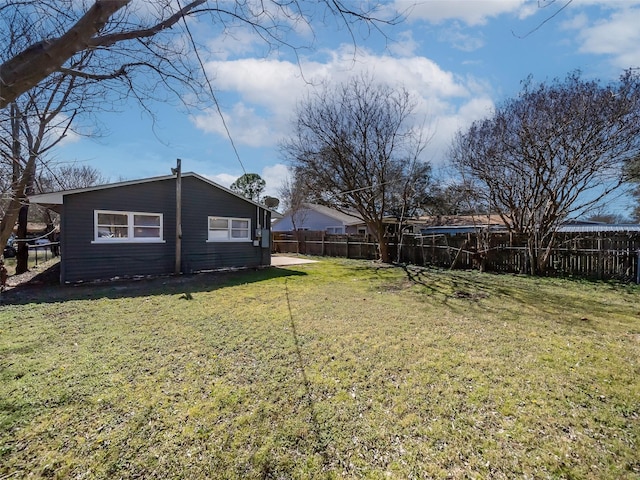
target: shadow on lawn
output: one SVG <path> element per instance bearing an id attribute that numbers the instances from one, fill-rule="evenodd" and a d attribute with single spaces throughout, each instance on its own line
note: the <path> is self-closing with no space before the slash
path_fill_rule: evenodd
<path id="1" fill-rule="evenodd" d="M 328 444 L 324 434 L 313 397 L 312 390 L 312 385 L 307 375 L 307 368 L 306 363 L 303 358 L 298 334 L 292 310 L 291 305 L 287 280 L 285 278 L 285 292 L 288 311 L 293 338 L 296 349 L 298 368 L 301 373 L 306 399 L 308 404 L 311 417 L 311 423 L 312 431 L 315 436 L 315 452 L 321 456 L 323 461 L 323 469 L 326 473 L 326 478 L 331 478 L 328 473 L 330 465 L 328 449 Z"/>
<path id="2" fill-rule="evenodd" d="M 83 284 L 59 285 L 59 263 L 35 276 L 29 281 L 3 292 L 0 297 L 0 304 L 52 303 L 65 301 L 110 298 L 115 299 L 119 298 L 182 294 L 181 298 L 190 299 L 193 293 L 214 291 L 221 288 L 293 276 L 308 275 L 303 271 L 271 267 L 231 271 L 224 271 L 135 279 L 94 282 Z"/>

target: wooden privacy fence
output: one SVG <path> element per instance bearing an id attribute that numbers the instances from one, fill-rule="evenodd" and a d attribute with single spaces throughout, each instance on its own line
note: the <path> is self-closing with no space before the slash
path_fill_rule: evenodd
<path id="1" fill-rule="evenodd" d="M 341 257 L 359 259 L 378 259 L 378 252 L 377 245 L 370 236 L 362 235 L 350 235 L 330 234 L 320 231 L 300 231 L 293 233 L 272 232 L 272 252 L 277 253 L 295 253 L 311 255 Z"/>
<path id="2" fill-rule="evenodd" d="M 524 240 L 502 233 L 493 233 L 488 236 L 471 233 L 459 235 L 406 235 L 401 239 L 399 259 L 397 242 L 391 241 L 390 248 L 392 258 L 401 262 L 417 265 L 464 269 L 482 268 L 488 271 L 508 273 L 522 273 L 527 271 L 527 254 Z M 600 232 L 589 234 L 564 233 L 559 235 L 557 246 L 552 252 L 547 275 L 568 275 L 596 279 L 614 279 L 640 283 L 640 233 L 612 233 Z M 301 231 L 293 233 L 273 232 L 272 249 L 274 253 L 293 253 L 361 259 L 377 259 L 377 245 L 370 236 L 354 235 L 337 235 L 313 231 Z"/>

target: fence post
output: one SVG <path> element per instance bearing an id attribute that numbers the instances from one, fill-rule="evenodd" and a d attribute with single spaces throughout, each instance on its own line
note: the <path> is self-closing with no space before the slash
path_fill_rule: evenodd
<path id="1" fill-rule="evenodd" d="M 637 252 L 637 261 L 636 270 L 637 268 L 636 275 L 636 283 L 639 284 L 640 284 L 640 249 L 638 249 Z"/>
<path id="2" fill-rule="evenodd" d="M 349 259 L 349 237 L 347 234 L 346 239 L 346 258 Z"/>
<path id="3" fill-rule="evenodd" d="M 602 280 L 604 276 L 604 258 L 603 247 L 602 236 L 603 236 L 602 232 L 599 232 L 597 238 L 598 253 L 597 258 L 597 279 Z"/>

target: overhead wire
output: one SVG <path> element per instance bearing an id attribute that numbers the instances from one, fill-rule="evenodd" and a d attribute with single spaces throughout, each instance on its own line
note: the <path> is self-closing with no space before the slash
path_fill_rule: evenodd
<path id="1" fill-rule="evenodd" d="M 223 113 L 208 76 L 194 40 L 185 15 L 182 19 L 190 42 L 203 74 L 210 93 L 227 136 L 230 142 L 235 155 L 241 167 L 244 174 L 246 175 L 247 173 L 229 129 L 224 117 Z M 180 0 L 176 1 L 180 10 L 182 7 Z"/>

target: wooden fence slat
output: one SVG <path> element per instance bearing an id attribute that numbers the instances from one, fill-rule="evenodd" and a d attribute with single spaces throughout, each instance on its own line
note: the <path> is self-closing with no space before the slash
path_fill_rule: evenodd
<path id="1" fill-rule="evenodd" d="M 400 262 L 448 268 L 452 267 L 460 269 L 472 269 L 484 265 L 487 270 L 505 273 L 522 273 L 526 270 L 527 256 L 524 240 L 504 234 L 494 234 L 487 240 L 479 241 L 474 234 L 458 235 L 403 236 Z M 622 233 L 600 234 L 587 237 L 582 234 L 571 234 L 565 233 L 558 236 L 558 246 L 551 251 L 549 275 L 569 275 L 597 279 L 615 279 L 640 283 L 640 233 Z M 369 237 L 362 235 L 341 235 L 310 231 L 292 233 L 272 232 L 272 248 L 274 253 L 304 253 L 314 255 L 367 259 L 377 259 L 377 244 Z M 398 245 L 390 243 L 392 258 L 396 258 Z"/>

